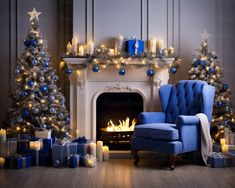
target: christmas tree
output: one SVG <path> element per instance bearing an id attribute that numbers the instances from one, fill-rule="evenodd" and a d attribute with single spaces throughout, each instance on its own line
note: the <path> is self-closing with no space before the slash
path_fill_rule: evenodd
<path id="1" fill-rule="evenodd" d="M 205 30 L 201 35 L 202 37 L 201 48 L 196 50 L 197 52 L 193 57 L 191 68 L 189 70 L 189 74 L 191 79 L 202 80 L 206 81 L 208 84 L 213 85 L 216 89 L 214 104 L 213 110 L 213 114 L 211 126 L 211 132 L 213 139 L 217 140 L 223 136 L 224 127 L 228 127 L 234 130 L 235 128 L 234 123 L 235 115 L 231 105 L 230 94 L 231 96 L 231 91 L 227 83 L 223 82 L 223 70 L 220 68 L 218 59 L 216 53 L 209 48 L 208 44 L 208 40 L 210 36 Z"/>
<path id="2" fill-rule="evenodd" d="M 9 109 L 7 120 L 7 124 L 9 133 L 14 134 L 24 133 L 33 134 L 35 130 L 52 130 L 52 135 L 58 138 L 68 138 L 70 129 L 70 116 L 65 107 L 65 98 L 56 86 L 56 82 L 58 78 L 50 64 L 51 64 L 51 58 L 47 50 L 47 43 L 40 32 L 39 25 L 39 19 L 38 17 L 41 13 L 34 8 L 32 12 L 27 12 L 30 16 L 31 27 L 28 31 L 27 36 L 24 41 L 25 48 L 16 65 L 15 72 L 15 91 L 12 97 L 11 107 Z"/>

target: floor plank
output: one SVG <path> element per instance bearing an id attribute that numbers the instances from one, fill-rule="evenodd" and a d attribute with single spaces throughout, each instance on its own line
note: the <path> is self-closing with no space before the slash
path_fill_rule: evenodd
<path id="1" fill-rule="evenodd" d="M 194 188 L 207 187 L 220 188 L 235 187 L 235 168 L 217 168 L 217 169 L 204 166 L 189 164 L 178 164 L 175 170 L 171 171 L 164 165 L 159 164 L 157 160 L 142 159 L 138 167 L 133 166 L 131 159 L 112 159 L 106 162 L 98 163 L 98 167 L 92 168 L 85 168 L 81 167 L 74 169 L 47 167 L 33 167 L 25 169 L 15 170 L 0 170 L 0 187 L 5 188 L 18 187 L 16 188 L 27 187 L 31 187 L 35 188 L 39 187 L 48 188 L 54 187 L 61 188 L 65 187 L 88 188 L 130 188 L 135 187 L 148 188 L 159 187 L 163 188 L 174 187 L 178 187 L 182 188 L 187 187 Z"/>

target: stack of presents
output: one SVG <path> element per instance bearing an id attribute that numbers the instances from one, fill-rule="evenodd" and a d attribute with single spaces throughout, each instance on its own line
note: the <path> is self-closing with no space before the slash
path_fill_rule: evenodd
<path id="1" fill-rule="evenodd" d="M 19 169 L 28 167 L 33 166 L 47 166 L 64 167 L 75 168 L 80 166 L 87 167 L 95 167 L 97 163 L 96 155 L 90 155 L 90 143 L 95 144 L 90 140 L 88 140 L 84 137 L 80 137 L 77 139 L 72 141 L 64 140 L 60 140 L 55 138 L 51 138 L 51 131 L 35 131 L 35 137 L 31 138 L 26 134 L 21 134 L 16 138 L 6 138 L 5 130 L 0 130 L 0 168 L 13 169 Z"/>
<path id="2" fill-rule="evenodd" d="M 224 138 L 220 139 L 220 144 L 216 143 L 213 146 L 213 151 L 208 157 L 208 165 L 215 168 L 231 167 L 235 167 L 235 132 L 232 132 L 229 128 L 225 128 L 224 133 Z"/>

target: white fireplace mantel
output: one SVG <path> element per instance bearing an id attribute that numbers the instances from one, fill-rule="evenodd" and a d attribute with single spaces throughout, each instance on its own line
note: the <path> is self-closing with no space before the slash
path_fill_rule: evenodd
<path id="1" fill-rule="evenodd" d="M 152 78 L 151 78 L 146 75 L 147 67 L 145 66 L 136 66 L 135 62 L 125 67 L 127 73 L 123 76 L 118 75 L 118 69 L 114 66 L 108 66 L 105 68 L 101 68 L 100 72 L 97 73 L 93 72 L 89 66 L 88 59 L 86 58 L 64 58 L 64 60 L 67 64 L 67 66 L 73 69 L 73 74 L 69 76 L 70 82 L 70 102 L 71 124 L 72 128 L 74 131 L 74 136 L 84 136 L 91 139 L 96 140 L 96 101 L 100 94 L 104 93 L 129 92 L 133 92 L 138 93 L 142 96 L 144 103 L 144 111 L 155 111 L 159 110 L 160 106 L 158 102 L 159 101 L 158 90 L 161 85 L 168 83 L 169 77 L 168 68 L 162 64 L 162 66 Z M 173 61 L 173 58 L 169 58 L 164 61 L 167 64 Z M 78 131 L 78 135 L 76 135 L 76 131 Z"/>

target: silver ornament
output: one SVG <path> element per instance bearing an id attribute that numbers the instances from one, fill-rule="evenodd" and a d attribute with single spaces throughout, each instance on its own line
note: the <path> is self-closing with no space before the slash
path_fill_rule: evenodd
<path id="1" fill-rule="evenodd" d="M 35 97 L 35 95 L 33 94 L 32 95 L 31 93 L 30 98 L 32 101 Z"/>
<path id="2" fill-rule="evenodd" d="M 37 107 L 33 107 L 33 109 L 32 109 L 34 114 L 38 114 L 39 113 L 39 109 Z"/>
<path id="3" fill-rule="evenodd" d="M 50 113 L 54 114 L 56 111 L 54 107 L 52 107 L 49 109 Z"/>
<path id="4" fill-rule="evenodd" d="M 55 96 L 54 95 L 50 95 L 49 97 L 49 101 L 52 102 L 54 102 L 55 98 Z"/>
<path id="5" fill-rule="evenodd" d="M 62 120 L 64 119 L 64 115 L 61 111 L 58 115 L 59 119 Z"/>
<path id="6" fill-rule="evenodd" d="M 42 75 L 40 78 L 39 76 L 39 80 L 40 82 L 44 82 L 45 80 L 45 79 Z"/>

